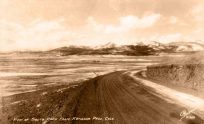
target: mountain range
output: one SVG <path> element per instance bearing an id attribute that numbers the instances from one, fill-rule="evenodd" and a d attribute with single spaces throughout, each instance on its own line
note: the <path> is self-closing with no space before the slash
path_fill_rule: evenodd
<path id="1" fill-rule="evenodd" d="M 54 53 L 55 53 L 62 56 L 73 55 L 124 55 L 137 56 L 152 55 L 156 55 L 164 53 L 187 53 L 192 52 L 203 51 L 204 49 L 204 44 L 199 43 L 195 42 L 173 42 L 166 44 L 161 43 L 153 41 L 154 42 L 147 43 L 149 44 L 140 43 L 133 45 L 117 45 L 113 43 L 109 42 L 106 44 L 100 46 L 94 47 L 80 46 L 76 46 L 62 47 L 48 51 Z"/>

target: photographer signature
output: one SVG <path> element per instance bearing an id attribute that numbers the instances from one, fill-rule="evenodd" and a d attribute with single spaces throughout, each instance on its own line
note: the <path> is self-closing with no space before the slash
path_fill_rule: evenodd
<path id="1" fill-rule="evenodd" d="M 180 117 L 180 121 L 185 118 L 187 119 L 191 119 L 191 120 L 195 119 L 195 116 L 193 114 L 194 111 L 196 111 L 196 107 L 195 109 L 193 109 L 189 111 L 187 109 L 182 111 L 180 114 L 181 118 Z"/>

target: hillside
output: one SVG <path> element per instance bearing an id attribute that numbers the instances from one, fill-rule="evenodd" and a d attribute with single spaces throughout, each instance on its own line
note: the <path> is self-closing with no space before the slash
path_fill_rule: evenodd
<path id="1" fill-rule="evenodd" d="M 195 52 L 204 50 L 204 45 L 202 44 L 191 42 L 173 42 L 168 44 L 164 44 L 157 42 L 152 42 L 148 44 L 142 44 L 142 43 L 134 45 L 124 45 L 118 46 L 113 43 L 108 42 L 107 44 L 93 48 L 89 47 L 81 46 L 75 46 L 63 47 L 55 49 L 48 51 L 49 52 L 56 53 L 56 54 L 64 56 L 69 55 L 123 55 L 138 56 L 157 55 L 163 53 L 184 53 Z"/>
<path id="2" fill-rule="evenodd" d="M 125 46 L 114 47 L 116 46 L 108 47 L 95 48 L 83 47 L 78 47 L 74 46 L 68 47 L 63 47 L 59 48 L 49 51 L 50 52 L 59 54 L 63 56 L 70 55 L 134 55 L 138 56 L 147 55 L 153 55 L 157 52 L 154 49 L 148 46 L 144 45 L 123 45 Z"/>
<path id="3" fill-rule="evenodd" d="M 189 51 L 200 51 L 204 50 L 204 44 L 193 42 L 173 42 L 169 44 L 169 45 L 173 46 L 177 46 L 176 50 L 177 52 L 181 52 L 186 51 L 186 52 Z"/>
<path id="4" fill-rule="evenodd" d="M 148 66 L 147 65 L 147 69 L 145 73 L 148 78 L 153 80 L 158 83 L 160 83 L 163 85 L 169 86 L 185 92 L 192 93 L 193 95 L 200 96 L 204 98 L 203 93 L 204 95 L 204 60 L 204 56 L 203 52 L 200 52 L 179 58 L 175 58 L 169 57 L 170 58 L 165 58 L 164 62 L 159 64 Z"/>

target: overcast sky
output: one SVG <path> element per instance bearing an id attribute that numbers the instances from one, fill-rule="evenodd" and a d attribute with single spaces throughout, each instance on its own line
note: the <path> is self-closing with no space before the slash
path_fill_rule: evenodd
<path id="1" fill-rule="evenodd" d="M 108 42 L 112 42 L 118 44 L 131 44 L 142 41 L 157 41 L 165 43 L 173 41 L 204 41 L 204 0 L 0 0 L 0 51 L 9 50 L 43 50 L 70 45 L 87 45 L 94 46 L 104 44 Z"/>

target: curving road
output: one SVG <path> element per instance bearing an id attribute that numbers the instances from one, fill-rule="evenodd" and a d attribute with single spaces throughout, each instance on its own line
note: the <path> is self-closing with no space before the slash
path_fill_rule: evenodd
<path id="1" fill-rule="evenodd" d="M 86 82 L 83 90 L 79 99 L 78 104 L 75 110 L 74 116 L 79 117 L 95 117 L 88 121 L 73 121 L 73 123 L 85 123 L 89 124 L 91 123 L 120 124 L 179 124 L 183 123 L 190 124 L 200 124 L 204 122 L 201 118 L 196 115 L 192 115 L 196 118 L 192 119 L 188 119 L 184 118 L 180 121 L 181 117 L 180 114 L 185 108 L 179 105 L 167 100 L 160 97 L 158 93 L 151 90 L 140 82 L 134 80 L 134 79 L 123 72 L 115 72 L 113 73 L 99 77 L 90 82 Z M 97 121 L 95 120 L 102 118 L 104 121 Z"/>

